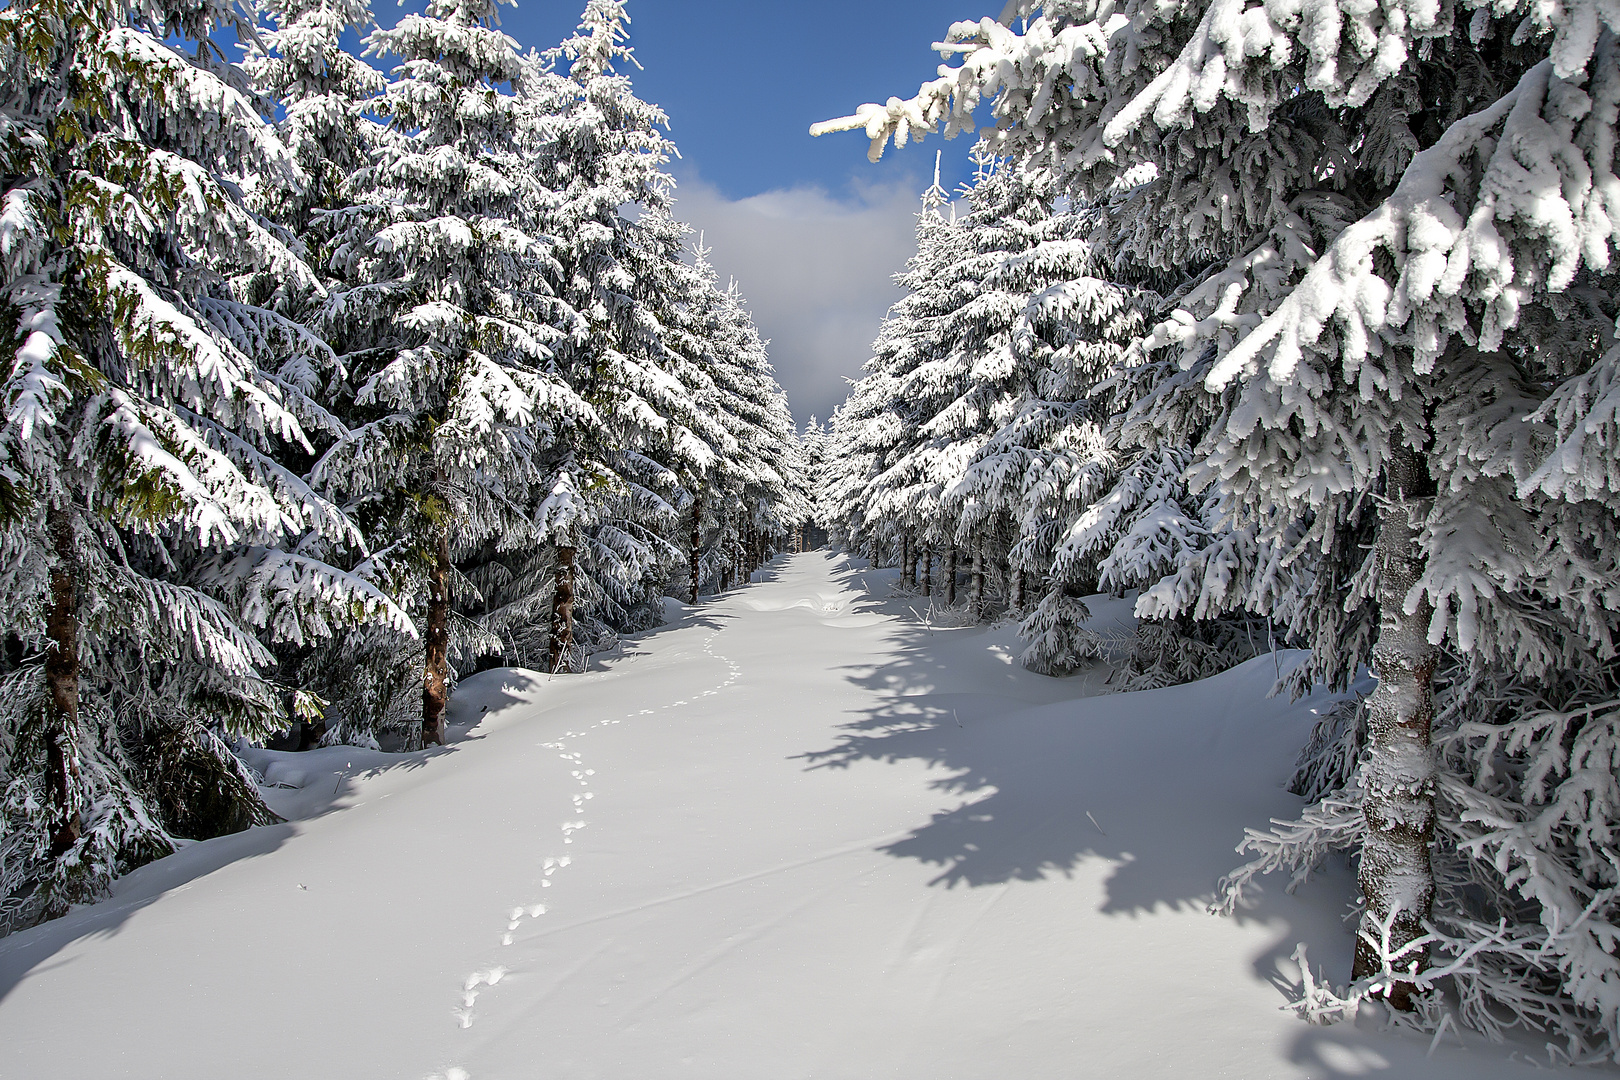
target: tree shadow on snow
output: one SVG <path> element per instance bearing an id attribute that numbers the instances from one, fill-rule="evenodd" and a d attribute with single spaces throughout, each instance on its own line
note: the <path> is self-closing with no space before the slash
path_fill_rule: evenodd
<path id="1" fill-rule="evenodd" d="M 478 702 L 453 709 L 446 726 L 447 744 L 412 752 L 396 753 L 346 746 L 325 747 L 303 752 L 248 751 L 248 761 L 267 781 L 261 789 L 271 807 L 288 820 L 204 841 L 184 841 L 175 853 L 134 870 L 115 881 L 112 896 L 93 904 L 75 907 L 64 917 L 0 938 L 0 1001 L 33 973 L 54 967 L 49 958 L 76 941 L 116 936 L 131 917 L 169 893 L 189 889 L 194 882 L 234 863 L 272 854 L 298 833 L 298 824 L 342 809 L 356 789 L 356 782 L 391 772 L 420 770 L 436 759 L 455 754 L 461 744 L 484 738 L 478 729 L 489 711 L 523 700 L 523 677 L 538 674 L 517 669 L 496 669 L 473 677 L 480 682 Z"/>
<path id="2" fill-rule="evenodd" d="M 1016 668 L 1003 657 L 973 659 L 969 649 L 987 650 L 983 633 L 950 631 L 930 634 L 926 628 L 902 621 L 880 663 L 849 668 L 848 679 L 875 694 L 876 704 L 844 726 L 835 745 L 802 755 L 810 768 L 849 768 L 860 762 L 922 763 L 937 773 L 929 785 L 952 803 L 882 852 L 937 868 L 931 886 L 972 888 L 1077 875 L 1086 863 L 1102 863 L 1103 912 L 1129 918 L 1162 909 L 1204 911 L 1215 897 L 1216 881 L 1245 860 L 1233 850 L 1248 828 L 1263 828 L 1272 817 L 1293 816 L 1302 802 L 1282 788 L 1314 719 L 1309 710 L 1331 707 L 1332 700 L 1266 699 L 1277 673 L 1269 656 L 1200 683 L 1141 693 L 1080 696 L 1100 689 L 1101 680 L 1052 680 Z M 1333 913 L 1304 908 L 1273 877 L 1235 917 L 1276 926 L 1280 934 L 1255 962 L 1256 973 L 1284 990 L 1298 982 L 1287 959 L 1302 938 L 1318 952 L 1333 948 L 1320 938 L 1349 939 Z"/>
<path id="3" fill-rule="evenodd" d="M 70 961 L 47 962 L 56 953 L 80 939 L 114 937 L 132 916 L 167 893 L 189 887 L 189 883 L 237 861 L 265 855 L 282 846 L 296 831 L 294 824 L 284 822 L 185 846 L 173 855 L 144 866 L 118 880 L 114 896 L 93 905 L 75 908 L 62 918 L 0 938 L 0 1001 L 32 974 L 54 968 Z"/>

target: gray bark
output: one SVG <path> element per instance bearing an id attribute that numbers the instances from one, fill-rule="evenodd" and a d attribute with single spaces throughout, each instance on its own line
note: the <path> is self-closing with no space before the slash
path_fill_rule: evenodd
<path id="1" fill-rule="evenodd" d="M 1378 685 L 1368 702 L 1369 741 L 1364 810 L 1367 827 L 1358 876 L 1365 903 L 1355 954 L 1354 978 L 1374 976 L 1382 972 L 1388 954 L 1397 972 L 1414 974 L 1427 964 L 1427 949 L 1400 952 L 1424 933 L 1422 923 L 1430 916 L 1435 889 L 1430 850 L 1434 834 L 1434 764 L 1430 738 L 1434 711 L 1432 679 L 1438 655 L 1426 636 L 1433 609 L 1425 602 L 1408 614 L 1405 599 L 1425 568 L 1417 539 L 1435 490 L 1422 454 L 1401 446 L 1393 451 L 1386 467 L 1386 501 L 1381 510 L 1376 547 L 1380 631 L 1372 659 Z M 1415 987 L 1409 982 L 1396 981 L 1387 996 L 1391 1006 L 1409 1011 Z"/>
<path id="2" fill-rule="evenodd" d="M 45 675 L 50 701 L 46 737 L 47 767 L 46 780 L 50 822 L 50 851 L 53 858 L 63 856 L 76 844 L 82 833 L 79 751 L 79 655 L 77 643 L 77 593 L 79 570 L 72 519 L 68 511 L 54 507 L 47 512 L 47 526 L 56 558 L 50 574 L 51 605 L 47 615 L 48 650 L 45 661 Z"/>
<path id="3" fill-rule="evenodd" d="M 443 717 L 448 703 L 448 614 L 450 603 L 450 577 L 451 567 L 448 544 L 448 526 L 439 526 L 436 541 L 435 560 L 430 577 L 430 592 L 428 618 L 424 635 L 425 658 L 424 663 L 422 741 L 424 745 L 444 743 Z"/>

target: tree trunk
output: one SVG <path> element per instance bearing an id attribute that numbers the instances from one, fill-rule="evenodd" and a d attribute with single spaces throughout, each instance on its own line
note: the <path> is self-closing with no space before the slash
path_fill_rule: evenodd
<path id="1" fill-rule="evenodd" d="M 982 621 L 985 616 L 985 571 L 982 539 L 976 538 L 973 543 L 972 556 L 972 570 L 970 588 L 970 610 L 975 621 Z"/>
<path id="2" fill-rule="evenodd" d="M 1424 933 L 1422 923 L 1430 916 L 1435 889 L 1431 859 L 1435 806 L 1431 728 L 1434 711 L 1432 678 L 1438 653 L 1427 637 L 1432 608 L 1424 602 L 1408 615 L 1406 598 L 1425 567 L 1416 541 L 1435 489 L 1423 454 L 1403 446 L 1395 448 L 1386 467 L 1386 500 L 1381 509 L 1374 557 L 1377 561 L 1380 634 L 1373 651 L 1373 667 L 1379 683 L 1368 701 L 1368 747 L 1364 811 L 1367 826 L 1358 877 L 1366 904 L 1356 946 L 1353 978 L 1379 975 L 1388 954 L 1397 972 L 1414 974 L 1427 964 L 1426 948 L 1395 955 Z M 1414 984 L 1395 982 L 1387 997 L 1393 1008 L 1411 1010 Z M 1387 924 L 1387 948 L 1382 945 Z"/>
<path id="3" fill-rule="evenodd" d="M 954 605 L 957 598 L 958 549 L 953 544 L 949 550 L 947 558 L 946 577 L 946 604 Z"/>
<path id="4" fill-rule="evenodd" d="M 64 856 L 81 837 L 79 739 L 79 656 L 77 642 L 77 591 L 79 570 L 72 519 L 66 510 L 54 508 L 47 511 L 47 525 L 56 558 L 50 574 L 51 604 L 47 617 L 47 636 L 50 644 L 45 658 L 45 675 L 50 701 L 46 739 L 46 781 L 49 803 L 51 857 Z"/>
<path id="5" fill-rule="evenodd" d="M 726 557 L 722 579 L 722 591 L 730 591 L 736 582 L 739 551 L 739 542 L 735 536 L 730 535 L 730 523 L 728 518 L 726 525 Z"/>
<path id="6" fill-rule="evenodd" d="M 448 618 L 450 603 L 450 583 L 451 565 L 448 540 L 448 524 L 438 529 L 435 560 L 430 580 L 430 597 L 425 639 L 422 738 L 423 745 L 444 744 L 444 715 L 448 701 Z"/>
<path id="7" fill-rule="evenodd" d="M 925 596 L 932 596 L 932 570 L 934 555 L 930 547 L 922 551 L 921 581 L 922 591 Z"/>
<path id="8" fill-rule="evenodd" d="M 914 583 L 916 567 L 916 556 L 908 537 L 903 536 L 901 542 L 901 578 L 902 584 L 909 587 Z"/>
<path id="9" fill-rule="evenodd" d="M 696 605 L 699 600 L 702 495 L 698 494 L 694 501 L 690 546 L 689 561 L 691 584 L 691 604 Z"/>
<path id="10" fill-rule="evenodd" d="M 554 675 L 574 643 L 573 630 L 573 615 L 576 548 L 570 546 L 556 548 L 556 564 L 554 570 L 554 597 L 550 635 L 550 665 L 551 671 Z"/>
<path id="11" fill-rule="evenodd" d="M 1026 585 L 1025 572 L 1020 569 L 1011 573 L 1011 582 L 1010 605 L 1014 613 L 1022 613 L 1024 606 L 1024 601 Z"/>

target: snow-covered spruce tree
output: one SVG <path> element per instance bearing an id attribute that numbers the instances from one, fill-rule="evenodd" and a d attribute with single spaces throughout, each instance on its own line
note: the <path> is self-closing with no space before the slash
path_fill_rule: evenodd
<path id="1" fill-rule="evenodd" d="M 1051 3 L 1023 36 L 990 21 L 953 30 L 965 63 L 909 101 L 861 109 L 877 153 L 887 135 L 962 123 L 982 92 L 995 92 L 1005 145 L 1070 166 L 1076 191 L 1093 191 L 1140 168 L 1134 249 L 1149 264 L 1169 265 L 1180 255 L 1208 259 L 1221 287 L 1190 293 L 1150 342 L 1196 375 L 1207 393 L 1203 476 L 1251 518 L 1259 544 L 1313 559 L 1316 592 L 1347 592 L 1346 603 L 1278 609 L 1271 596 L 1251 592 L 1243 602 L 1283 616 L 1313 644 L 1317 673 L 1345 675 L 1370 653 L 1380 683 L 1369 703 L 1368 750 L 1356 799 L 1365 820 L 1359 871 L 1367 904 L 1357 949 L 1358 992 L 1379 992 L 1401 1007 L 1427 984 L 1425 946 L 1470 943 L 1450 968 L 1478 989 L 1485 955 L 1510 968 L 1523 964 L 1451 909 L 1432 912 L 1458 929 L 1450 943 L 1423 936 L 1434 892 L 1429 853 L 1434 830 L 1433 677 L 1441 646 L 1475 669 L 1512 668 L 1531 680 L 1612 656 L 1612 629 L 1588 599 L 1612 588 L 1613 470 L 1574 452 L 1611 423 L 1599 386 L 1610 333 L 1555 318 L 1589 306 L 1611 315 L 1610 251 L 1618 216 L 1611 200 L 1617 83 L 1613 30 L 1596 4 L 1566 9 L 1317 4 L 1285 11 L 1216 2 L 1107 10 L 1080 3 Z M 1552 1020 L 1605 1054 L 1619 1046 L 1608 980 L 1572 977 L 1566 964 L 1555 990 L 1585 1021 L 1530 1008 L 1519 994 L 1494 999 L 1525 1023 Z M 1543 900 L 1538 862 L 1498 851 L 1500 873 L 1523 902 L 1502 918 L 1552 928 L 1560 912 Z"/>
<path id="2" fill-rule="evenodd" d="M 683 550 L 672 542 L 680 517 L 682 474 L 705 469 L 709 444 L 691 429 L 704 426 L 693 393 L 703 389 L 686 369 L 672 330 L 692 292 L 679 263 L 686 232 L 669 214 L 673 181 L 663 170 L 675 150 L 661 129 L 668 123 L 662 109 L 638 99 L 617 65 L 633 63 L 623 0 L 590 0 L 574 35 L 541 58 L 543 77 L 535 92 L 543 113 L 538 169 L 550 192 L 542 212 L 547 232 L 558 239 L 557 291 L 575 314 L 557 348 L 556 370 L 596 411 L 603 423 L 558 443 L 544 461 L 550 475 L 580 494 L 573 516 L 556 516 L 547 524 L 558 584 L 579 580 L 582 594 L 608 626 L 642 627 L 655 618 L 655 601 Z M 561 605 L 566 590 L 558 587 L 553 654 L 559 656 L 571 646 L 572 612 Z"/>
<path id="3" fill-rule="evenodd" d="M 421 677 L 420 738 L 442 742 L 444 713 L 454 675 L 453 646 L 464 663 L 502 645 L 456 609 L 457 595 L 477 601 L 454 559 L 491 547 L 509 551 L 540 544 L 556 486 L 540 467 L 541 456 L 580 429 L 599 426 L 598 414 L 552 371 L 552 347 L 574 315 L 546 285 L 558 271 L 536 209 L 548 197 L 525 142 L 533 111 L 517 92 L 528 71 L 512 40 L 495 28 L 494 0 L 445 0 L 369 36 L 367 48 L 401 60 L 375 106 L 390 122 L 369 164 L 351 177 L 334 257 L 348 288 L 340 295 L 344 318 L 365 329 L 366 348 L 349 352 L 349 395 L 343 405 L 353 430 L 324 453 L 311 474 L 320 486 L 360 505 L 377 550 L 364 569 L 409 601 L 423 631 L 422 654 L 408 661 Z M 359 668 L 370 662 L 392 663 L 401 653 L 362 639 L 331 660 Z"/>
<path id="4" fill-rule="evenodd" d="M 1054 185 L 1047 169 L 991 159 L 983 144 L 974 151 L 982 165 L 970 209 L 956 224 L 960 305 L 944 319 L 947 350 L 939 369 L 955 369 L 956 396 L 923 426 L 936 442 L 932 452 L 941 508 L 952 527 L 952 543 L 972 552 L 977 565 L 988 556 L 1006 568 L 1008 601 L 1020 613 L 1030 609 L 1030 592 L 1040 597 L 1025 619 L 1026 663 L 1042 671 L 1070 667 L 1077 655 L 1072 639 L 1086 613 L 1077 597 L 1095 585 L 1096 573 L 1077 573 L 1072 566 L 1053 567 L 1053 551 L 1074 514 L 1069 506 L 1084 507 L 1108 474 L 1109 459 L 1101 433 L 1101 414 L 1083 401 L 1091 385 L 1114 368 L 1136 317 L 1123 290 L 1096 279 L 1086 234 L 1095 228 L 1094 216 L 1054 206 Z M 982 571 L 974 574 L 973 605 L 982 612 Z"/>
<path id="5" fill-rule="evenodd" d="M 945 318 L 960 305 L 960 278 L 952 274 L 961 254 L 953 221 L 943 214 L 949 196 L 939 184 L 936 171 L 935 183 L 923 193 L 916 229 L 917 251 L 895 280 L 906 293 L 887 313 L 862 377 L 851 390 L 848 400 L 834 416 L 840 473 L 831 489 L 832 509 L 846 543 L 876 559 L 891 552 L 901 563 L 903 583 L 915 578 L 917 556 L 928 524 L 908 499 L 915 462 L 910 456 L 922 441 L 920 426 L 932 416 L 925 404 L 907 400 L 902 387 L 926 364 L 942 359 L 946 351 Z"/>
<path id="6" fill-rule="evenodd" d="M 317 640 L 354 621 L 379 620 L 408 631 L 405 616 L 368 584 L 296 552 L 295 542 L 309 534 L 348 544 L 359 539 L 347 517 L 275 461 L 286 445 L 308 447 L 301 419 L 322 412 L 300 387 L 274 373 L 290 363 L 330 363 L 329 351 L 301 326 L 243 301 L 236 287 L 261 272 L 313 286 L 311 271 L 241 198 L 248 176 L 297 178 L 297 165 L 260 117 L 240 71 L 200 45 L 195 56 L 181 47 L 225 26 L 248 38 L 253 26 L 229 4 L 123 6 L 77 1 L 14 4 L 3 13 L 6 185 L 3 240 L 5 307 L 15 321 L 0 430 L 5 628 L 14 649 L 5 663 L 0 778 L 6 786 L 0 844 L 0 924 L 11 928 L 99 894 L 116 874 L 171 849 L 170 835 L 206 836 L 272 819 L 222 738 L 263 735 L 284 723 L 287 694 L 263 674 L 273 658 L 260 640 Z"/>
<path id="7" fill-rule="evenodd" d="M 352 283 L 340 277 L 345 265 L 333 260 L 333 245 L 351 203 L 345 187 L 349 177 L 367 161 L 378 134 L 376 122 L 365 110 L 387 82 L 379 71 L 345 50 L 341 37 L 350 30 L 367 31 L 375 21 L 365 0 L 276 0 L 258 5 L 269 24 L 251 46 L 243 65 L 257 90 L 276 99 L 280 118 L 277 126 L 302 174 L 291 184 L 273 175 L 253 178 L 250 204 L 284 229 L 319 281 L 319 287 L 263 273 L 243 284 L 251 299 L 319 333 L 333 352 L 323 365 L 297 355 L 276 373 L 325 406 L 341 408 L 348 353 L 369 346 L 372 326 L 352 319 L 344 299 Z M 397 685 L 406 672 L 391 670 L 378 684 L 376 664 L 352 665 L 358 640 L 375 641 L 393 657 L 411 654 L 392 630 L 372 625 L 346 634 L 341 648 L 331 641 L 276 646 L 281 679 L 317 694 L 328 704 L 320 717 L 296 724 L 301 746 L 320 738 L 368 741 L 377 726 L 372 716 L 400 712 Z M 306 478 L 317 457 L 347 430 L 329 414 L 301 417 L 316 452 L 313 457 L 300 446 L 282 457 L 283 464 Z M 371 569 L 364 552 L 344 551 L 318 537 L 305 539 L 299 550 L 343 566 Z"/>
<path id="8" fill-rule="evenodd" d="M 690 247 L 692 262 L 673 265 L 676 273 L 664 332 L 674 373 L 685 389 L 692 410 L 669 447 L 672 469 L 677 481 L 682 517 L 674 543 L 684 547 L 684 556 L 671 573 L 667 592 L 697 604 L 703 580 L 705 520 L 713 515 L 714 497 L 710 489 L 724 462 L 737 452 L 736 440 L 727 432 L 719 407 L 719 391 L 713 380 L 714 352 L 718 339 L 719 319 L 714 270 L 708 259 L 710 249 L 700 241 Z"/>
<path id="9" fill-rule="evenodd" d="M 368 161 L 376 123 L 366 115 L 371 100 L 383 91 L 387 81 L 374 67 L 345 50 L 341 37 L 349 30 L 366 31 L 375 23 L 368 0 L 260 0 L 259 9 L 269 21 L 243 65 L 257 90 L 275 97 L 282 116 L 277 126 L 302 174 L 295 185 L 278 185 L 273 175 L 256 182 L 260 206 L 304 245 L 307 262 L 318 275 L 329 273 L 329 239 L 333 234 L 333 213 L 350 204 L 344 190 L 349 177 Z"/>
<path id="10" fill-rule="evenodd" d="M 706 370 L 714 387 L 711 402 L 728 448 L 719 456 L 704 489 L 706 548 L 698 563 L 699 579 L 717 589 L 725 589 L 760 566 L 803 511 L 795 492 L 794 430 L 786 401 L 773 376 L 766 348 L 734 282 L 723 291 L 712 291 Z"/>
<path id="11" fill-rule="evenodd" d="M 831 474 L 832 448 L 830 428 L 813 415 L 807 421 L 799 436 L 801 459 L 798 484 L 806 503 L 804 517 L 800 526 L 800 550 L 806 550 L 806 528 L 826 529 L 829 514 L 827 508 L 827 489 Z"/>
<path id="12" fill-rule="evenodd" d="M 888 393 L 890 380 L 880 372 L 870 372 L 854 383 L 847 398 L 835 408 L 830 421 L 829 460 L 822 503 L 823 520 L 833 543 L 873 560 L 877 565 L 886 565 L 894 554 L 883 542 L 868 532 L 862 507 L 865 486 L 881 467 L 881 459 L 892 436 L 889 430 L 896 422 L 888 408 L 893 396 Z"/>
<path id="13" fill-rule="evenodd" d="M 1000 330 L 1005 356 L 1000 423 L 974 455 L 947 499 L 969 513 L 1012 520 L 1016 539 L 1010 554 L 1011 569 L 1029 582 L 1021 633 L 1027 643 L 1022 662 L 1038 671 L 1059 672 L 1096 653 L 1100 644 L 1081 627 L 1089 614 L 1079 597 L 1101 588 L 1119 592 L 1138 585 L 1157 562 L 1143 559 L 1140 547 L 1158 547 L 1155 526 L 1166 490 L 1149 488 L 1149 499 L 1132 498 L 1128 479 L 1140 466 L 1120 446 L 1109 395 L 1099 387 L 1124 364 L 1127 346 L 1142 326 L 1142 301 L 1137 291 L 1104 279 L 1087 236 L 1096 230 L 1099 215 L 1081 209 L 1040 217 L 1028 249 L 1004 259 L 986 276 L 985 291 L 1005 296 L 1012 323 Z"/>
<path id="14" fill-rule="evenodd" d="M 918 253 L 896 280 L 909 294 L 892 308 L 874 347 L 874 363 L 884 366 L 893 398 L 888 408 L 905 422 L 898 441 L 888 450 L 883 468 L 865 487 L 863 513 L 870 521 L 882 523 L 905 544 L 904 583 L 928 585 L 934 550 L 956 546 L 956 516 L 945 514 L 941 493 L 958 478 L 964 460 L 959 437 L 972 439 L 984 414 L 979 407 L 983 393 L 978 373 L 980 327 L 983 317 L 979 280 L 994 255 L 979 250 L 987 218 L 978 218 L 979 232 L 969 236 L 966 221 L 944 220 L 941 214 L 947 198 L 938 180 L 939 162 L 936 157 L 935 182 L 923 195 L 923 209 L 918 221 Z M 981 188 L 995 166 L 993 159 L 979 157 L 977 175 Z M 983 527 L 967 544 L 982 538 Z"/>

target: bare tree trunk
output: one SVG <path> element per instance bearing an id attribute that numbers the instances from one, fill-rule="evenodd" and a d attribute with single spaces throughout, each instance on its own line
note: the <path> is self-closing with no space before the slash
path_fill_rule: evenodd
<path id="1" fill-rule="evenodd" d="M 451 565 L 448 540 L 448 525 L 439 527 L 434 565 L 430 579 L 430 593 L 428 619 L 425 634 L 422 739 L 423 745 L 444 743 L 444 715 L 448 701 L 448 621 Z"/>
<path id="2" fill-rule="evenodd" d="M 47 525 L 56 559 L 50 573 L 51 605 L 47 617 L 47 635 L 50 645 L 45 658 L 45 675 L 50 701 L 46 739 L 46 781 L 49 803 L 51 857 L 64 856 L 81 837 L 79 738 L 79 657 L 77 641 L 77 591 L 79 570 L 72 519 L 66 510 L 53 508 L 47 511 Z"/>
<path id="3" fill-rule="evenodd" d="M 901 542 L 901 582 L 908 587 L 914 584 L 916 569 L 916 554 L 908 536 L 903 536 Z"/>
<path id="4" fill-rule="evenodd" d="M 934 556 L 933 549 L 929 548 L 922 551 L 921 579 L 922 589 L 925 596 L 932 596 L 932 568 Z"/>
<path id="5" fill-rule="evenodd" d="M 691 604 L 696 605 L 699 600 L 702 497 L 700 492 L 694 499 L 692 527 L 690 541 L 689 562 L 691 585 Z"/>
<path id="6" fill-rule="evenodd" d="M 972 569 L 970 589 L 970 609 L 975 621 L 982 621 L 985 616 L 985 570 L 982 538 L 974 538 L 972 550 Z"/>
<path id="7" fill-rule="evenodd" d="M 728 591 L 734 586 L 736 579 L 739 554 L 739 544 L 737 539 L 729 535 L 730 531 L 729 515 L 726 524 L 726 559 L 723 574 L 723 591 Z"/>
<path id="8" fill-rule="evenodd" d="M 1010 573 L 1011 589 L 1009 600 L 1014 613 L 1022 613 L 1023 609 L 1026 583 L 1024 570 L 1020 569 Z"/>
<path id="9" fill-rule="evenodd" d="M 573 629 L 573 615 L 576 548 L 570 546 L 556 548 L 556 564 L 554 570 L 554 595 L 550 639 L 550 665 L 552 673 L 556 673 L 562 660 L 574 644 Z"/>
<path id="10" fill-rule="evenodd" d="M 946 602 L 949 606 L 955 604 L 957 596 L 958 548 L 953 544 L 949 550 L 947 558 L 946 581 Z"/>
<path id="11" fill-rule="evenodd" d="M 1395 448 L 1386 467 L 1386 501 L 1382 506 L 1374 556 L 1377 561 L 1380 634 L 1372 655 L 1378 685 L 1368 701 L 1368 748 L 1364 810 L 1367 826 L 1358 877 L 1366 904 L 1357 940 L 1353 978 L 1375 976 L 1383 971 L 1387 955 L 1397 972 L 1415 974 L 1428 964 L 1426 948 L 1401 952 L 1424 933 L 1422 923 L 1430 916 L 1435 889 L 1431 857 L 1435 813 L 1434 768 L 1430 737 L 1434 711 L 1432 680 L 1438 653 L 1427 637 L 1432 610 L 1426 602 L 1407 613 L 1407 596 L 1425 568 L 1417 537 L 1435 489 L 1423 454 L 1403 446 Z M 1392 1007 L 1412 1010 L 1413 983 L 1396 981 L 1387 996 Z"/>

